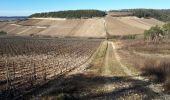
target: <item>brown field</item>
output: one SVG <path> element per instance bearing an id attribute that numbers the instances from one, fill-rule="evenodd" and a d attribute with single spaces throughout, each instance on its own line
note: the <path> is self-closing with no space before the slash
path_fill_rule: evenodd
<path id="1" fill-rule="evenodd" d="M 120 17 L 127 16 L 131 16 L 133 14 L 129 12 L 108 12 L 107 14 L 114 17 Z"/>
<path id="2" fill-rule="evenodd" d="M 170 64 L 168 59 L 170 59 L 169 53 L 169 42 L 165 41 L 156 44 L 152 42 L 148 43 L 142 40 L 135 39 L 133 40 L 104 40 L 100 39 L 56 38 L 20 37 L 1 36 L 0 40 L 0 91 L 1 89 L 0 99 L 8 98 L 11 99 L 60 99 L 64 98 L 71 99 L 83 99 L 87 100 L 92 99 L 125 99 L 129 100 L 134 99 L 138 100 L 143 99 L 164 99 L 166 94 L 168 98 L 169 96 L 165 90 L 165 89 L 169 89 L 170 85 L 169 76 L 169 66 Z M 7 95 L 10 93 L 12 95 Z"/>
<path id="3" fill-rule="evenodd" d="M 16 92 L 12 92 L 10 93 L 17 96 L 20 94 L 22 94 L 21 91 L 26 91 L 38 85 L 41 85 L 47 82 L 53 78 L 58 76 L 63 75 L 75 69 L 83 64 L 89 59 L 99 46 L 101 42 L 101 40 L 95 40 L 73 39 L 65 39 L 39 38 L 17 37 L 0 37 L 0 87 L 0 91 L 4 93 L 5 94 L 0 94 L 0 99 L 3 99 L 6 95 L 9 99 L 11 95 L 7 95 L 6 92 L 10 90 L 14 90 Z M 12 94 L 11 97 L 13 97 Z"/>
<path id="4" fill-rule="evenodd" d="M 21 21 L 11 24 L 12 23 L 6 24 L 1 22 L 0 25 L 0 30 L 6 31 L 8 34 L 27 35 L 25 36 L 32 35 L 41 35 L 57 37 L 95 37 L 99 38 L 107 36 L 106 35 L 106 30 L 111 35 L 120 35 L 137 34 L 141 34 L 143 33 L 145 29 L 149 29 L 152 26 L 158 25 L 161 26 L 163 25 L 163 22 L 157 20 L 152 18 L 150 19 L 146 19 L 134 17 L 112 17 L 108 15 L 104 18 L 81 19 L 72 19 L 44 18 L 35 18 L 29 19 L 25 21 Z"/>
<path id="5" fill-rule="evenodd" d="M 112 17 L 109 15 L 104 18 L 78 19 L 41 18 L 33 18 L 23 21 L 13 22 L 0 22 L 0 31 L 2 30 L 8 33 L 9 35 L 4 35 L 0 36 L 0 99 L 26 99 L 61 100 L 69 99 L 76 100 L 125 100 L 145 100 L 156 99 L 161 100 L 166 98 L 170 98 L 170 96 L 167 91 L 170 87 L 170 66 L 170 48 L 169 41 L 161 41 L 156 43 L 152 42 L 147 42 L 143 40 L 143 31 L 155 25 L 161 26 L 165 23 L 152 18 L 148 19 L 139 18 L 130 16 L 118 17 Z M 98 38 L 104 38 L 107 37 L 107 39 L 95 39 Z M 71 37 L 79 37 L 77 38 L 69 38 Z M 121 38 L 115 38 L 112 37 L 121 37 Z M 18 35 L 16 36 L 10 36 L 12 35 Z M 34 37 L 28 37 L 30 36 L 36 36 Z M 40 37 L 45 36 L 47 37 Z M 59 38 L 64 37 L 66 38 Z"/>
<path id="6" fill-rule="evenodd" d="M 106 25 L 108 33 L 113 36 L 114 35 L 121 35 L 136 34 L 143 34 L 144 30 L 148 29 L 152 26 L 159 25 L 159 26 L 163 25 L 163 22 L 153 19 L 145 19 L 134 17 L 112 17 L 108 16 L 104 19 L 106 19 Z"/>

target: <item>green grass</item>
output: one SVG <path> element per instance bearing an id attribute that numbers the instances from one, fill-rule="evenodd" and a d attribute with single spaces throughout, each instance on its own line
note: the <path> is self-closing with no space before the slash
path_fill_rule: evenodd
<path id="1" fill-rule="evenodd" d="M 102 67 L 104 60 L 107 50 L 108 45 L 106 41 L 104 41 L 101 45 L 101 46 L 98 50 L 96 55 L 90 64 L 88 68 L 88 69 L 93 70 L 97 70 L 97 73 L 101 72 L 101 71 L 97 69 L 103 69 L 100 67 Z"/>
<path id="2" fill-rule="evenodd" d="M 132 34 L 128 35 L 114 35 L 109 37 L 109 39 L 119 39 L 123 40 L 130 39 L 136 39 L 137 35 L 138 34 Z"/>

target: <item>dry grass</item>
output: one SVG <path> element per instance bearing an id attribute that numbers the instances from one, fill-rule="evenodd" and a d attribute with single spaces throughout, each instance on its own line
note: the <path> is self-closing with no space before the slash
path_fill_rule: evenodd
<path id="1" fill-rule="evenodd" d="M 88 69 L 93 70 L 97 73 L 101 73 L 103 71 L 99 70 L 103 68 L 100 68 L 104 66 L 102 66 L 104 61 L 104 57 L 105 57 L 108 45 L 106 41 L 104 41 L 101 46 L 97 52 L 97 54 L 90 64 L 88 68 Z"/>
<path id="2" fill-rule="evenodd" d="M 170 63 L 169 56 L 166 56 L 170 54 L 170 48 L 169 41 L 164 41 L 157 43 L 150 42 L 146 42 L 142 40 L 121 40 L 120 44 L 119 44 L 121 47 L 119 51 L 124 52 L 127 57 L 126 56 L 126 61 L 130 63 L 134 68 L 139 69 L 140 72 L 141 70 L 142 75 L 149 77 L 152 80 L 156 82 L 159 82 L 164 84 L 165 89 L 170 90 Z M 158 55 L 155 55 L 156 54 Z M 131 59 L 133 60 L 130 60 Z"/>
<path id="3" fill-rule="evenodd" d="M 152 80 L 153 79 L 158 82 L 163 82 L 166 89 L 170 89 L 170 76 L 169 78 L 170 74 L 170 61 L 167 59 L 145 59 L 145 61 L 142 67 L 141 68 L 143 75 L 150 76 L 152 76 Z"/>
<path id="4" fill-rule="evenodd" d="M 131 51 L 135 51 L 140 52 L 154 54 L 156 53 L 161 54 L 170 54 L 170 41 L 165 41 L 154 43 L 156 42 L 149 42 L 141 40 L 123 40 L 125 41 L 121 40 L 124 42 L 122 42 L 123 44 L 122 49 Z"/>

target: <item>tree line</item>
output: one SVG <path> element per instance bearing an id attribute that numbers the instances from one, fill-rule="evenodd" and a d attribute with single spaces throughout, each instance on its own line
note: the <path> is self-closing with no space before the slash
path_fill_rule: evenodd
<path id="1" fill-rule="evenodd" d="M 49 12 L 45 12 L 32 14 L 32 15 L 28 17 L 47 17 L 58 18 L 56 17 L 61 18 L 86 18 L 99 17 L 103 17 L 107 14 L 106 13 L 105 11 L 95 10 L 68 10 L 66 11 Z M 136 16 L 140 18 L 142 17 L 146 18 L 150 18 L 150 17 L 163 21 L 169 21 L 170 19 L 170 9 L 164 10 L 166 9 L 125 9 L 121 10 L 112 10 L 109 12 L 128 12 L 132 13 L 133 16 Z"/>
<path id="2" fill-rule="evenodd" d="M 153 18 L 163 21 L 169 21 L 170 19 L 170 17 L 167 12 L 169 11 L 167 10 L 161 10 L 147 9 L 132 9 L 134 10 L 130 10 L 133 14 L 133 15 L 138 17 L 141 18 L 141 17 L 148 18 L 152 17 Z"/>
<path id="3" fill-rule="evenodd" d="M 121 10 L 111 10 L 112 12 L 116 12 L 114 11 L 119 12 L 117 11 L 122 12 L 131 12 L 132 14 L 132 16 L 136 16 L 140 18 L 143 18 L 141 17 L 146 18 L 153 18 L 163 21 L 170 21 L 170 9 L 125 9 Z"/>
<path id="4" fill-rule="evenodd" d="M 28 17 L 45 17 L 60 18 L 85 18 L 100 17 L 104 17 L 106 14 L 106 12 L 98 10 L 70 10 L 66 11 L 61 11 L 55 12 L 51 12 L 37 13 L 33 14 L 30 16 Z"/>

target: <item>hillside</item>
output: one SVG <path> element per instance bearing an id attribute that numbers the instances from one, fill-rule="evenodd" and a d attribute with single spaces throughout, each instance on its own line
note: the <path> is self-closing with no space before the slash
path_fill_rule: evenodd
<path id="1" fill-rule="evenodd" d="M 107 26 L 107 30 L 109 34 L 113 36 L 114 35 L 121 35 L 136 34 L 141 34 L 145 31 L 144 30 L 148 29 L 153 26 L 157 25 L 159 26 L 163 25 L 163 22 L 160 21 L 153 18 L 147 19 L 130 16 L 129 18 L 129 16 L 125 17 L 114 17 L 108 16 L 104 19 L 106 19 Z"/>
<path id="2" fill-rule="evenodd" d="M 120 35 L 137 34 L 141 34 L 143 33 L 145 29 L 149 29 L 152 26 L 159 25 L 160 27 L 164 23 L 153 18 L 148 19 L 133 17 L 128 16 L 126 17 L 115 17 L 107 16 L 104 18 L 100 18 L 82 19 L 71 19 L 51 18 L 29 18 L 28 20 L 16 22 L 17 23 L 9 23 L 1 22 L 0 25 L 0 31 L 4 31 L 8 33 L 8 34 L 25 35 L 41 35 L 45 36 L 64 37 L 95 37 L 99 38 L 107 36 L 106 35 L 106 29 L 110 35 Z"/>

